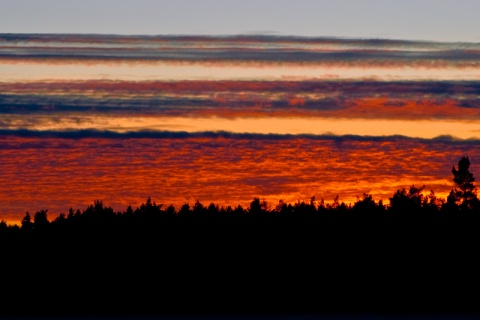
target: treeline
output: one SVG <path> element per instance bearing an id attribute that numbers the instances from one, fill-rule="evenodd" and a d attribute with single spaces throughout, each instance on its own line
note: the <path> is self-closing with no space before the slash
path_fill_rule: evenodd
<path id="1" fill-rule="evenodd" d="M 317 202 L 314 197 L 308 202 L 286 203 L 281 200 L 273 207 L 266 201 L 255 198 L 246 209 L 240 205 L 235 207 L 227 206 L 219 206 L 211 202 L 207 207 L 197 200 L 191 207 L 187 202 L 177 210 L 172 204 L 166 207 L 162 204 L 157 204 L 149 198 L 134 210 L 131 205 L 125 210 L 116 212 L 110 207 L 105 205 L 99 199 L 82 211 L 70 209 L 67 214 L 62 213 L 50 222 L 47 209 L 38 211 L 32 216 L 28 211 L 24 216 L 20 225 L 9 225 L 4 221 L 0 222 L 0 234 L 11 232 L 38 232 L 57 231 L 61 229 L 83 228 L 106 231 L 118 228 L 138 228 L 145 227 L 152 228 L 178 225 L 193 226 L 254 225 L 302 223 L 312 226 L 319 223 L 354 222 L 359 225 L 366 223 L 410 223 L 431 222 L 476 221 L 480 216 L 480 202 L 476 197 L 467 206 L 465 201 L 439 198 L 432 192 L 425 196 L 422 192 L 424 188 L 412 186 L 408 189 L 398 190 L 390 199 L 390 205 L 384 205 L 382 200 L 376 202 L 371 195 L 365 194 L 353 204 L 347 204 L 338 201 L 338 195 L 332 203 Z"/>
<path id="2" fill-rule="evenodd" d="M 124 211 L 116 212 L 98 200 L 82 211 L 72 209 L 50 221 L 46 210 L 40 210 L 32 216 L 27 213 L 19 226 L 0 225 L 1 262 L 0 297 L 0 314 L 60 316 L 87 315 L 193 315 L 280 314 L 409 313 L 479 313 L 480 260 L 477 256 L 480 245 L 480 208 L 473 176 L 469 171 L 470 160 L 464 156 L 452 170 L 455 186 L 447 199 L 437 198 L 433 192 L 424 197 L 423 188 L 414 186 L 394 192 L 388 206 L 366 194 L 351 206 L 337 200 L 329 204 L 314 200 L 289 204 L 281 201 L 273 207 L 255 197 L 248 207 L 221 207 L 214 204 L 204 205 L 198 201 L 191 206 L 186 204 L 179 208 L 157 204 L 150 199 L 135 209 L 130 206 Z"/>
<path id="3" fill-rule="evenodd" d="M 110 229 L 115 228 L 138 228 L 145 225 L 149 228 L 179 224 L 200 226 L 204 225 L 281 224 L 300 223 L 312 225 L 329 222 L 354 222 L 358 225 L 377 223 L 399 223 L 442 222 L 465 221 L 476 222 L 480 215 L 480 201 L 477 196 L 477 189 L 473 183 L 475 179 L 469 170 L 470 162 L 468 157 L 463 157 L 458 164 L 458 169 L 452 168 L 456 188 L 452 189 L 447 199 L 437 197 L 432 190 L 428 195 L 423 195 L 424 187 L 412 186 L 408 189 L 397 190 L 390 199 L 390 203 L 385 206 L 381 200 L 376 202 L 371 195 L 365 194 L 353 204 L 345 204 L 336 197 L 333 203 L 325 204 L 323 200 L 317 202 L 313 196 L 310 202 L 285 203 L 282 199 L 273 209 L 266 201 L 255 198 L 246 209 L 241 206 L 221 206 L 211 203 L 207 206 L 198 201 L 192 206 L 186 203 L 178 210 L 172 205 L 165 207 L 161 204 L 157 205 L 150 198 L 134 210 L 130 205 L 125 211 L 116 212 L 110 207 L 104 206 L 102 201 L 97 200 L 83 211 L 70 209 L 68 214 L 62 213 L 52 221 L 48 221 L 47 210 L 37 211 L 32 218 L 28 211 L 21 222 L 21 226 L 8 226 L 5 221 L 0 222 L 0 234 L 9 229 L 13 232 L 21 230 L 25 232 L 78 228 Z"/>

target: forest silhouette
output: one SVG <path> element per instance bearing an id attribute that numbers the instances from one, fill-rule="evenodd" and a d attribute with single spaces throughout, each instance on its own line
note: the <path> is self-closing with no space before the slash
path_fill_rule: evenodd
<path id="1" fill-rule="evenodd" d="M 205 205 L 198 201 L 191 206 L 187 203 L 179 208 L 156 203 L 149 198 L 136 209 L 130 206 L 123 211 L 116 212 L 98 200 L 83 210 L 73 208 L 49 221 L 47 209 L 37 211 L 32 217 L 27 211 L 19 226 L 0 222 L 0 241 L 2 248 L 1 315 L 155 315 L 228 314 L 407 313 L 479 313 L 480 309 L 478 288 L 480 284 L 480 264 L 476 261 L 480 242 L 480 204 L 468 157 L 462 157 L 452 172 L 455 186 L 445 200 L 433 193 L 423 195 L 424 187 L 413 186 L 394 192 L 387 206 L 366 193 L 353 204 L 340 203 L 339 197 L 327 204 L 312 197 L 310 201 L 290 204 L 281 201 L 274 206 L 258 198 L 253 199 L 249 207 Z"/>

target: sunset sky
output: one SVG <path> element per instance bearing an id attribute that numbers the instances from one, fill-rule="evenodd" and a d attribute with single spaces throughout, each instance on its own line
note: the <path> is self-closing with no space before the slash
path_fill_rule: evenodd
<path id="1" fill-rule="evenodd" d="M 99 199 L 116 210 L 125 210 L 128 205 L 138 206 L 149 197 L 164 205 L 200 202 L 246 207 L 255 196 L 268 201 L 273 207 L 281 199 L 287 202 L 309 201 L 312 196 L 330 203 L 338 193 L 341 202 L 352 203 L 365 192 L 386 203 L 396 190 L 415 184 L 444 198 L 453 187 L 451 169 L 462 156 L 469 155 L 472 172 L 480 176 L 480 30 L 479 1 L 379 1 L 267 1 L 87 1 L 82 2 L 9 0 L 0 2 L 0 219 L 17 224 L 26 212 L 48 209 L 50 219 L 71 208 L 82 209 Z"/>

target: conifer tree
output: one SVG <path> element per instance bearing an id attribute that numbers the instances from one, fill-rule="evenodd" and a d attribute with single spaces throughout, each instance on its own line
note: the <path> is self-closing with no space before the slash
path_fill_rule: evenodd
<path id="1" fill-rule="evenodd" d="M 469 170 L 470 162 L 468 157 L 462 157 L 458 164 L 458 169 L 456 169 L 454 165 L 452 168 L 452 172 L 454 176 L 453 180 L 457 187 L 453 190 L 456 198 L 459 203 L 461 208 L 466 209 L 471 209 L 474 204 L 478 201 L 477 194 L 477 189 L 473 183 L 475 179 L 473 175 Z"/>

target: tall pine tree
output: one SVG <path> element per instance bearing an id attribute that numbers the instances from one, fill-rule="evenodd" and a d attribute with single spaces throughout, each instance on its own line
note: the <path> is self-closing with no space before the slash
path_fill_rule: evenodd
<path id="1" fill-rule="evenodd" d="M 454 194 L 459 204 L 462 209 L 470 209 L 477 204 L 478 200 L 477 195 L 477 189 L 473 183 L 475 179 L 473 175 L 469 170 L 470 162 L 468 156 L 466 157 L 462 157 L 458 164 L 458 169 L 456 169 L 454 165 L 452 168 L 452 172 L 454 176 L 453 180 L 457 187 L 454 190 Z"/>

